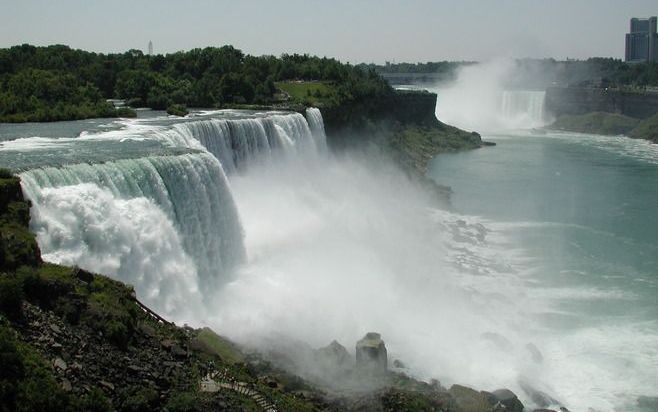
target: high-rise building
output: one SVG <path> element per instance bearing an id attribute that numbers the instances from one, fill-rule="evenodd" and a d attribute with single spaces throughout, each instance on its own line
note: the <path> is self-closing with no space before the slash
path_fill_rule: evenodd
<path id="1" fill-rule="evenodd" d="M 625 60 L 629 62 L 658 61 L 658 44 L 657 21 L 657 16 L 647 18 L 632 18 L 630 21 L 630 33 L 626 34 Z"/>
<path id="2" fill-rule="evenodd" d="M 153 45 L 152 41 L 149 41 L 148 46 L 148 55 L 151 56 L 153 55 Z"/>

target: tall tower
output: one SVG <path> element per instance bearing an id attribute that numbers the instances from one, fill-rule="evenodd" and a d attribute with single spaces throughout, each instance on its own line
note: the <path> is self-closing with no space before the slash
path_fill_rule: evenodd
<path id="1" fill-rule="evenodd" d="M 148 55 L 151 56 L 153 55 L 153 45 L 152 41 L 149 41 L 148 46 Z"/>
<path id="2" fill-rule="evenodd" d="M 626 47 L 625 60 L 628 62 L 654 61 L 658 61 L 658 47 L 657 18 L 654 16 L 646 19 L 634 18 L 630 19 L 630 31 L 626 36 Z"/>

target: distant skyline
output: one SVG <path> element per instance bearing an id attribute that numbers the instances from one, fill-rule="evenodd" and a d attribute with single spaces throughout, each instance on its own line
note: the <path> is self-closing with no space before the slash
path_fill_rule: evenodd
<path id="1" fill-rule="evenodd" d="M 163 0 L 116 0 L 109 2 L 86 0 L 0 0 L 0 48 L 29 42 L 35 45 L 61 44 L 96 52 L 121 52 L 131 49 L 140 49 L 146 53 L 151 40 L 156 54 L 201 47 L 230 44 L 250 54 L 306 53 L 337 58 L 350 63 L 395 61 L 418 62 L 446 60 L 486 60 L 498 57 L 565 58 L 611 57 L 623 59 L 625 37 L 631 17 L 650 17 L 658 14 L 658 2 L 654 0 L 481 0 L 394 0 L 294 0 L 277 2 L 269 0 L 216 1 L 208 0 L 181 1 Z"/>

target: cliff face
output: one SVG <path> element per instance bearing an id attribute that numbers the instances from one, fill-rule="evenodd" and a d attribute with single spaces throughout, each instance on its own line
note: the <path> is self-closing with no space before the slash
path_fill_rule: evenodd
<path id="1" fill-rule="evenodd" d="M 424 175 L 428 163 L 437 153 L 476 148 L 482 145 L 481 137 L 475 132 L 470 133 L 441 122 L 435 117 L 435 111 L 437 95 L 429 92 L 406 91 L 395 93 L 388 97 L 372 101 L 355 103 L 322 109 L 328 144 L 335 150 L 374 146 L 390 155 L 404 166 Z"/>
<path id="2" fill-rule="evenodd" d="M 658 112 L 658 92 L 634 92 L 600 88 L 551 87 L 547 89 L 545 104 L 547 110 L 557 117 L 564 115 L 580 115 L 593 112 L 599 112 L 616 113 L 639 119 L 645 119 Z"/>

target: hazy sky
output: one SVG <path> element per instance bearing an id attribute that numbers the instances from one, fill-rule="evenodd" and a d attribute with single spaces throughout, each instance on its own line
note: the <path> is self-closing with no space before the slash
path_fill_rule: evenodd
<path id="1" fill-rule="evenodd" d="M 318 0 L 262 1 L 238 0 L 0 0 L 0 47 L 26 43 L 41 45 L 58 43 L 93 51 L 108 52 L 124 51 L 131 48 L 146 50 L 149 39 L 153 41 L 156 54 L 212 45 L 231 44 L 251 54 L 310 53 L 355 62 L 463 60 L 482 60 L 500 56 L 527 57 L 584 58 L 594 56 L 623 57 L 625 36 L 631 16 L 644 17 L 658 14 L 658 0 Z"/>

